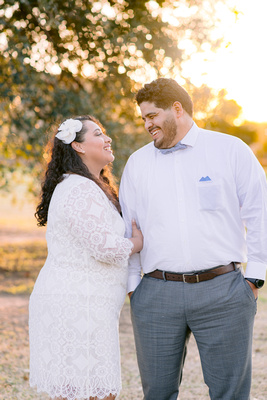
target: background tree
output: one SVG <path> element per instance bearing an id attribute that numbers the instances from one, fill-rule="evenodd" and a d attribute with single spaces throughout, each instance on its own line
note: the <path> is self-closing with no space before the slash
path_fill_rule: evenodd
<path id="1" fill-rule="evenodd" d="M 203 85 L 201 88 L 191 88 L 192 97 L 194 102 L 195 111 L 195 120 L 200 127 L 208 129 L 222 132 L 239 137 L 240 138 L 250 145 L 258 139 L 257 134 L 258 128 L 257 124 L 252 124 L 248 122 L 244 122 L 239 126 L 239 119 L 242 109 L 234 100 L 226 100 L 227 93 L 226 90 L 221 90 L 216 94 L 208 87 Z"/>
<path id="2" fill-rule="evenodd" d="M 44 163 L 48 157 L 44 149 L 48 139 L 51 135 L 51 127 L 66 117 L 84 114 L 93 114 L 102 121 L 113 141 L 116 158 L 114 165 L 114 173 L 119 177 L 129 154 L 149 140 L 148 135 L 143 135 L 144 129 L 133 100 L 135 92 L 140 88 L 141 84 L 160 76 L 174 77 L 181 73 L 181 64 L 186 61 L 186 54 L 179 46 L 182 40 L 189 40 L 199 52 L 202 44 L 208 42 L 213 46 L 219 46 L 219 39 L 211 40 L 210 36 L 215 20 L 215 9 L 216 1 L 208 0 L 203 8 L 203 2 L 199 0 L 162 1 L 110 0 L 65 0 L 0 0 L 0 63 L 1 67 L 0 84 L 0 157 L 1 165 L 0 169 L 2 187 L 7 184 L 12 172 L 18 170 L 31 174 L 33 183 L 42 173 Z M 215 129 L 219 125 L 210 114 L 209 125 Z M 220 114 L 223 118 L 224 111 L 220 103 Z M 34 184 L 31 189 L 35 190 Z"/>

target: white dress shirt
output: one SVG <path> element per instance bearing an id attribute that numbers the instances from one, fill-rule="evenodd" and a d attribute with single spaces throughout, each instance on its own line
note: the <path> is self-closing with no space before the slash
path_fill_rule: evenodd
<path id="1" fill-rule="evenodd" d="M 123 173 L 120 188 L 120 201 L 126 226 L 126 236 L 131 237 L 131 221 L 134 217 L 144 236 L 144 246 L 141 252 L 130 257 L 128 291 L 133 291 L 141 280 L 141 269 L 146 274 L 157 269 L 174 272 L 191 272 L 210 268 L 232 262 L 247 262 L 246 276 L 252 278 L 265 279 L 267 260 L 267 190 L 266 177 L 263 169 L 251 150 L 243 141 L 236 137 L 212 131 L 200 129 L 195 123 L 181 142 L 188 147 L 169 154 L 162 154 L 151 142 L 130 156 Z"/>

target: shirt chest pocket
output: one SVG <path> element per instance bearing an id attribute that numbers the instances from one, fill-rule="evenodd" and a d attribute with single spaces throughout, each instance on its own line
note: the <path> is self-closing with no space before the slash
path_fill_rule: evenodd
<path id="1" fill-rule="evenodd" d="M 199 209 L 205 211 L 214 211 L 219 210 L 223 208 L 223 200 L 222 185 L 219 183 L 214 183 L 211 181 L 207 182 L 198 182 L 197 186 L 198 200 Z"/>

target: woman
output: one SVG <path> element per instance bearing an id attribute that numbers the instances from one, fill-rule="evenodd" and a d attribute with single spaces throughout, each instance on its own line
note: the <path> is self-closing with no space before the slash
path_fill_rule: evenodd
<path id="1" fill-rule="evenodd" d="M 131 239 L 124 238 L 124 223 L 120 215 L 120 209 L 116 193 L 107 175 L 107 165 L 114 160 L 111 148 L 111 139 L 106 135 L 100 123 L 92 117 L 86 116 L 67 120 L 61 124 L 54 140 L 51 160 L 48 166 L 42 190 L 42 198 L 35 214 L 40 226 L 47 225 L 47 234 L 48 256 L 44 266 L 41 270 L 30 298 L 29 313 L 30 359 L 30 386 L 37 386 L 37 390 L 46 392 L 54 399 L 67 399 L 114 400 L 119 393 L 121 388 L 118 328 L 119 315 L 125 299 L 127 274 L 127 263 L 129 255 L 141 251 L 143 243 L 142 234 L 133 221 L 133 234 Z"/>

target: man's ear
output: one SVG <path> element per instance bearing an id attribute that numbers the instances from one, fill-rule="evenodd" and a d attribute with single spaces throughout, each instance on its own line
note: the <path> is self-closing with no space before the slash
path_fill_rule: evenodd
<path id="1" fill-rule="evenodd" d="M 177 116 L 177 117 L 181 117 L 183 115 L 184 111 L 181 103 L 177 101 L 176 100 L 173 104 L 173 108 Z"/>
<path id="2" fill-rule="evenodd" d="M 84 154 L 86 152 L 83 149 L 82 144 L 78 142 L 74 141 L 71 144 L 71 146 L 76 152 Z"/>

